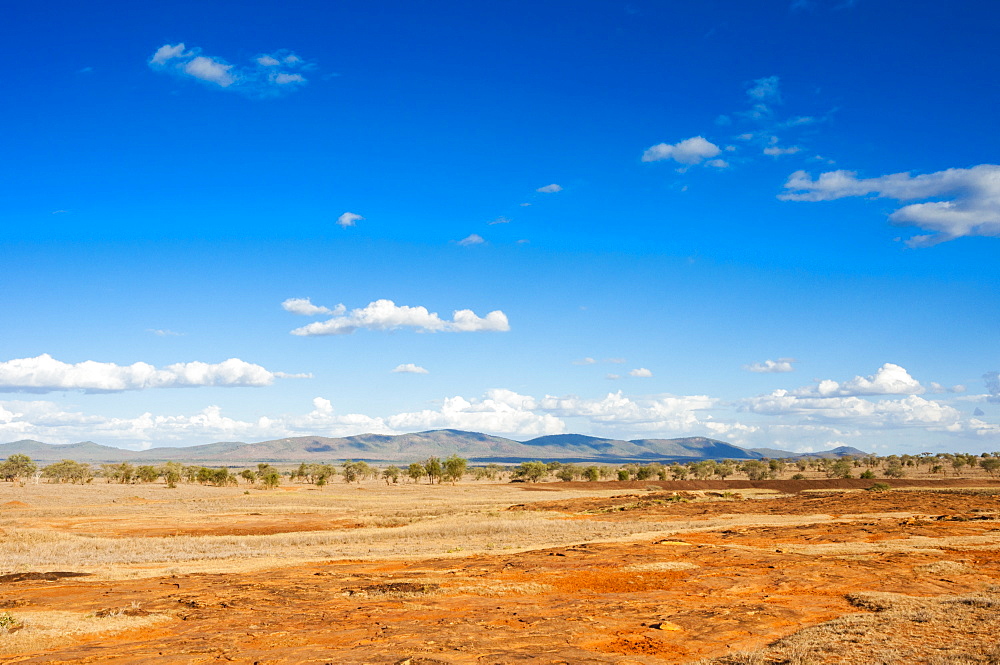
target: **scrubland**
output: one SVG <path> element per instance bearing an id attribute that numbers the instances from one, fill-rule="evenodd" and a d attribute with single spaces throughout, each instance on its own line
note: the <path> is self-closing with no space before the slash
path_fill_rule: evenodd
<path id="1" fill-rule="evenodd" d="M 733 489 L 698 489 L 706 483 L 630 482 L 512 484 L 504 482 L 415 483 L 289 484 L 277 489 L 93 482 L 89 484 L 0 483 L 0 663 L 108 662 L 417 663 L 846 663 L 905 662 L 947 664 L 1000 662 L 993 640 L 1000 626 L 1000 485 L 986 477 L 881 491 L 804 481 L 729 484 Z"/>

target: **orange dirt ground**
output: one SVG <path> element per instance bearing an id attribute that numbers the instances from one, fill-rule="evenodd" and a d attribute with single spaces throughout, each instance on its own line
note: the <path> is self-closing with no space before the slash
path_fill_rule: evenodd
<path id="1" fill-rule="evenodd" d="M 162 624 L 108 636 L 91 634 L 45 652 L 0 655 L 0 663 L 186 663 L 484 664 L 636 664 L 685 663 L 763 647 L 804 628 L 862 611 L 845 598 L 846 594 L 877 591 L 920 597 L 981 593 L 1000 583 L 1000 488 L 801 493 L 754 499 L 711 497 L 677 502 L 668 491 L 627 493 L 614 496 L 525 503 L 510 509 L 555 511 L 572 520 L 649 519 L 669 530 L 670 523 L 737 516 L 724 526 L 712 524 L 653 541 L 580 543 L 535 551 L 391 561 L 326 561 L 250 573 L 190 574 L 112 582 L 73 578 L 0 580 L 0 608 L 53 609 L 91 613 L 131 608 L 168 617 Z M 999 630 L 1000 601 L 961 635 L 936 633 L 933 621 L 893 628 L 887 639 L 918 640 L 935 653 L 905 657 L 894 662 L 996 662 L 981 659 Z M 208 533 L 209 525 L 191 524 L 180 529 L 108 522 L 87 525 L 87 532 L 115 536 Z M 269 517 L 266 521 L 230 520 L 210 533 L 276 533 L 282 526 Z M 862 652 L 849 658 L 831 651 L 830 659 L 807 662 L 881 662 Z M 786 524 L 759 524 L 775 516 L 798 516 Z M 52 527 L 73 530 L 82 519 L 53 522 Z M 321 527 L 305 519 L 285 530 Z M 967 660 L 932 660 L 953 653 Z M 545 499 L 544 493 L 524 493 L 525 498 Z"/>

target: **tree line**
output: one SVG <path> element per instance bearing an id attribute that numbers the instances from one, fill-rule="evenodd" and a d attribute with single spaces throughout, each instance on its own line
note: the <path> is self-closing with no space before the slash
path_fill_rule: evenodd
<path id="1" fill-rule="evenodd" d="M 750 480 L 806 478 L 805 472 L 833 478 L 900 478 L 922 471 L 930 475 L 959 476 L 971 469 L 979 468 L 993 478 L 1000 472 L 1000 452 L 976 454 L 963 453 L 815 458 L 735 460 L 700 460 L 687 462 L 610 465 L 531 461 L 509 466 L 493 463 L 470 468 L 468 460 L 454 454 L 445 458 L 433 457 L 401 467 L 394 465 L 381 468 L 362 461 L 347 460 L 340 463 L 302 463 L 297 468 L 283 471 L 267 463 L 235 472 L 228 467 L 217 468 L 169 462 L 159 465 L 136 465 L 126 462 L 93 465 L 66 459 L 40 468 L 25 454 L 13 454 L 0 464 L 0 479 L 10 482 L 23 482 L 29 479 L 60 483 L 87 484 L 99 478 L 109 483 L 150 483 L 162 481 L 171 489 L 182 483 L 236 487 L 240 482 L 263 489 L 274 489 L 286 481 L 312 484 L 321 487 L 339 478 L 350 484 L 380 479 L 390 485 L 405 480 L 432 484 L 455 483 L 470 475 L 475 480 L 509 480 L 513 482 L 538 482 L 554 478 L 562 481 L 705 480 L 716 478 L 723 480 L 740 475 Z"/>

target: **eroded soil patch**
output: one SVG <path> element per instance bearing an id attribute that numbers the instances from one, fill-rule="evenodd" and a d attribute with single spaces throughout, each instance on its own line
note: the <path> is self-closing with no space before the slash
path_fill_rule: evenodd
<path id="1" fill-rule="evenodd" d="M 67 642 L 46 644 L 41 638 L 29 649 L 6 648 L 0 637 L 0 663 L 336 663 L 344 665 L 410 663 L 505 665 L 514 663 L 650 665 L 727 657 L 726 663 L 780 663 L 807 651 L 796 640 L 835 644 L 817 663 L 922 662 L 989 662 L 984 646 L 995 641 L 1000 604 L 988 596 L 1000 580 L 1000 510 L 995 493 L 965 491 L 809 494 L 750 500 L 667 501 L 641 505 L 652 493 L 540 502 L 519 509 L 562 512 L 554 516 L 539 515 L 538 529 L 572 519 L 610 525 L 606 520 L 648 519 L 652 535 L 514 551 L 373 559 L 328 559 L 247 572 L 186 574 L 181 563 L 176 574 L 138 579 L 26 578 L 0 588 L 0 604 L 25 625 L 16 638 L 26 641 L 45 616 L 64 612 L 86 621 L 122 620 L 115 631 L 80 633 Z M 894 641 L 907 634 L 925 651 L 898 651 L 902 659 L 873 661 L 871 649 L 901 649 L 900 644 L 876 642 L 880 633 Z M 634 510 L 601 512 L 604 508 L 635 504 Z M 902 595 L 914 600 L 915 607 L 890 599 Z M 771 524 L 754 523 L 754 515 L 766 515 Z M 149 614 L 130 618 L 131 607 Z M 149 621 L 139 629 L 127 621 Z"/>

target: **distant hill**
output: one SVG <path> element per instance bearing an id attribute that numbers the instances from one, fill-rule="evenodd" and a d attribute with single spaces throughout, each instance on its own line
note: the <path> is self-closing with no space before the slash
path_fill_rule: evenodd
<path id="1" fill-rule="evenodd" d="M 749 450 L 725 442 L 703 437 L 689 437 L 670 439 L 640 439 L 628 441 L 573 434 L 542 436 L 523 442 L 481 433 L 448 429 L 397 435 L 364 434 L 339 438 L 312 436 L 286 438 L 254 443 L 222 442 L 186 447 L 159 447 L 141 451 L 128 450 L 87 442 L 63 445 L 48 444 L 31 440 L 0 444 L 0 460 L 16 453 L 27 454 L 35 461 L 45 464 L 65 459 L 94 463 L 122 462 L 149 463 L 172 461 L 210 465 L 246 466 L 262 462 L 274 463 L 329 462 L 349 459 L 379 462 L 414 462 L 433 456 L 443 457 L 454 454 L 479 462 L 497 461 L 508 462 L 537 459 L 606 462 L 644 461 L 683 462 L 704 459 L 757 459 L 765 457 L 836 457 L 848 455 L 864 456 L 864 451 L 846 447 L 804 455 L 767 448 Z"/>
<path id="2" fill-rule="evenodd" d="M 630 441 L 632 443 L 647 448 L 659 456 L 721 459 L 754 459 L 760 457 L 751 451 L 717 440 L 700 437 L 690 437 L 679 439 L 647 439 Z"/>

